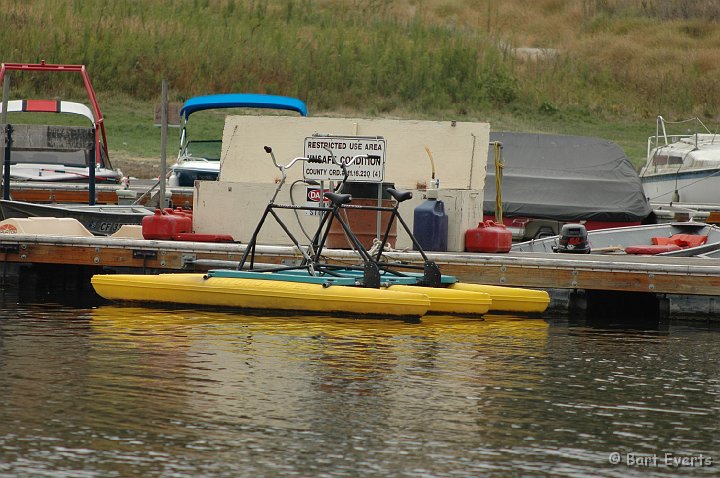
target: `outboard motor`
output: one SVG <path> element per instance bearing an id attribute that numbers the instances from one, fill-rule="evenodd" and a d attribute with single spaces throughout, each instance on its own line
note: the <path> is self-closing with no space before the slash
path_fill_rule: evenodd
<path id="1" fill-rule="evenodd" d="M 581 224 L 566 224 L 562 226 L 558 245 L 555 249 L 555 252 L 566 253 L 590 253 L 591 251 L 590 245 L 588 241 L 588 237 L 586 227 Z"/>

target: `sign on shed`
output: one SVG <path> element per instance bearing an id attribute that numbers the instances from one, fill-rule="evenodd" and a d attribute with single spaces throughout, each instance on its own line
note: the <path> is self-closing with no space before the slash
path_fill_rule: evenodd
<path id="1" fill-rule="evenodd" d="M 180 111 L 183 103 L 177 102 L 169 102 L 168 105 L 167 116 L 167 120 L 168 126 L 173 127 L 180 127 L 181 123 Z M 161 122 L 162 112 L 161 113 L 162 104 L 156 104 L 154 107 L 154 126 L 161 126 Z"/>
<path id="2" fill-rule="evenodd" d="M 303 171 L 304 179 L 320 181 L 328 180 L 339 181 L 344 178 L 342 169 L 335 161 L 347 165 L 348 181 L 359 182 L 381 183 L 384 179 L 385 156 L 386 146 L 384 138 L 380 137 L 338 136 L 329 136 L 316 135 L 305 138 L 304 151 L 305 156 L 318 162 L 304 162 Z"/>
<path id="3" fill-rule="evenodd" d="M 325 188 L 321 190 L 321 188 L 317 186 L 306 186 L 306 197 L 305 206 L 318 208 L 322 206 L 329 206 L 329 200 L 323 196 L 325 192 L 330 192 L 330 189 Z M 305 215 L 316 215 L 321 216 L 323 211 L 319 209 L 317 211 L 309 210 L 305 210 Z"/>

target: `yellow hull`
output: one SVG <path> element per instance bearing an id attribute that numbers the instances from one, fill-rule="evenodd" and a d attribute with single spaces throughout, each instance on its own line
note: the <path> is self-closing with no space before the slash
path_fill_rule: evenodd
<path id="1" fill-rule="evenodd" d="M 257 310 L 283 310 L 309 312 L 324 314 L 348 314 L 401 317 L 422 317 L 430 308 L 430 299 L 424 294 L 391 290 L 341 286 L 324 287 L 319 284 L 237 278 L 211 277 L 206 279 L 203 274 L 181 273 L 179 274 L 141 275 L 126 274 L 93 276 L 91 282 L 96 292 L 105 299 L 113 300 L 213 306 Z"/>
<path id="2" fill-rule="evenodd" d="M 460 283 L 455 283 L 448 286 L 449 290 L 479 292 L 489 294 L 492 300 L 490 311 L 497 312 L 536 313 L 541 313 L 545 311 L 549 305 L 550 299 L 549 295 L 546 291 L 530 289 L 489 285 Z"/>
<path id="3" fill-rule="evenodd" d="M 391 285 L 387 289 L 393 291 L 400 291 L 424 294 L 428 296 L 430 300 L 430 307 L 427 313 L 438 314 L 463 315 L 475 315 L 479 316 L 488 312 L 491 308 L 492 300 L 489 294 L 482 292 L 459 290 L 452 290 L 448 288 L 437 288 L 407 285 Z"/>

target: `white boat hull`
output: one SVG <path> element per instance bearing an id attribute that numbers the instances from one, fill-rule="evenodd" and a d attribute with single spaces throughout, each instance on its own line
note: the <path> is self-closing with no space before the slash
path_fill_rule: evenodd
<path id="1" fill-rule="evenodd" d="M 652 203 L 712 204 L 720 203 L 720 135 L 713 133 L 697 118 L 689 120 L 701 127 L 699 132 L 691 134 L 669 134 L 666 127 L 669 123 L 661 116 L 657 117 L 656 135 L 648 137 L 648 151 L 645 165 L 639 173 L 646 197 Z"/>
<path id="2" fill-rule="evenodd" d="M 181 160 L 171 168 L 171 176 L 169 181 L 172 186 L 189 187 L 194 186 L 194 181 L 199 180 L 217 180 L 220 172 L 220 161 L 203 161 Z"/>
<path id="3" fill-rule="evenodd" d="M 649 201 L 655 203 L 713 204 L 720 204 L 720 168 L 716 169 L 709 169 L 682 171 L 674 174 L 667 174 L 647 175 L 642 178 L 642 183 L 645 194 Z"/>
<path id="4" fill-rule="evenodd" d="M 10 177 L 12 181 L 53 182 L 88 182 L 90 178 L 90 170 L 86 167 L 76 167 L 53 164 L 44 164 L 18 163 L 12 165 L 10 169 Z M 102 168 L 95 168 L 95 179 L 96 183 L 109 183 L 116 184 L 120 182 L 121 176 L 117 170 Z"/>

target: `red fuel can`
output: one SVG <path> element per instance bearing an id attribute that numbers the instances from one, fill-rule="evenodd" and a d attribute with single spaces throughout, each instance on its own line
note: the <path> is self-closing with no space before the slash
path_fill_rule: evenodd
<path id="1" fill-rule="evenodd" d="M 512 235 L 511 231 L 507 229 L 505 225 L 496 223 L 490 219 L 479 224 L 477 228 L 467 230 L 465 236 L 465 250 L 468 252 L 486 252 L 491 253 L 504 252 L 508 252 L 512 245 Z"/>
<path id="2" fill-rule="evenodd" d="M 164 210 L 156 209 L 154 215 L 144 217 L 142 220 L 142 234 L 145 239 L 156 240 L 172 240 L 178 234 L 192 232 L 192 216 L 180 210 L 176 211 L 166 207 Z"/>

